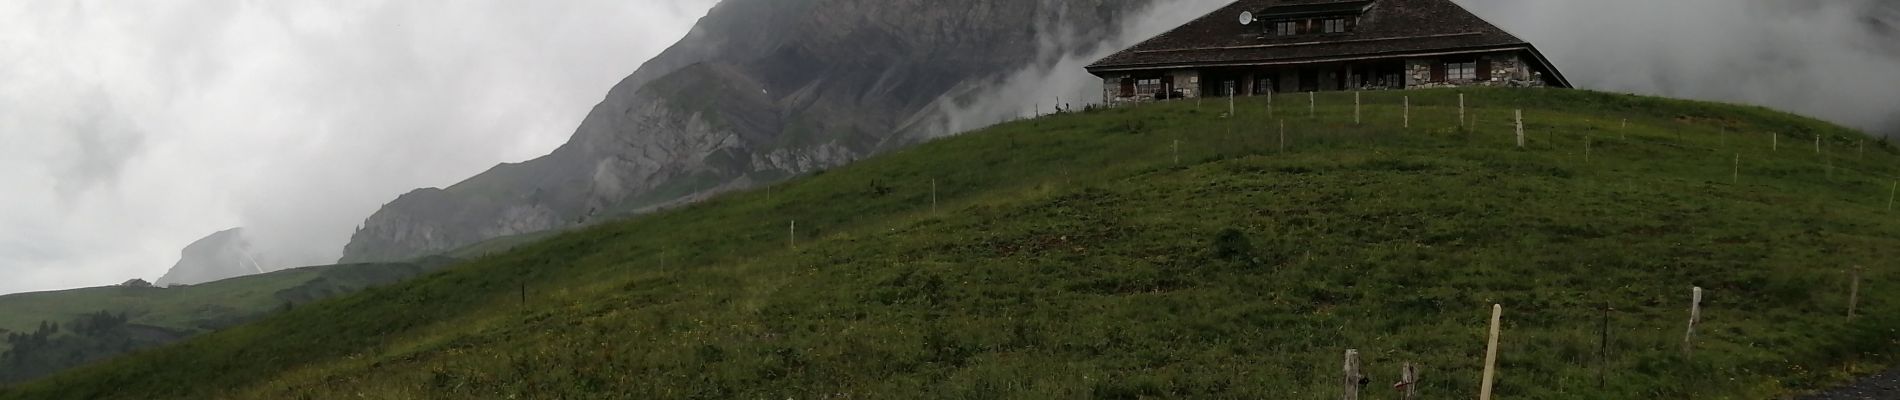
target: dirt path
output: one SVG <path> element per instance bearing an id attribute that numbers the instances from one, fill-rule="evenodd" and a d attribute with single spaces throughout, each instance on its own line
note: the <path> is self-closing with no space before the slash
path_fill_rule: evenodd
<path id="1" fill-rule="evenodd" d="M 1900 399 L 1900 367 L 1876 375 L 1865 377 L 1846 386 L 1834 388 L 1820 393 L 1798 398 L 1802 400 L 1885 400 Z"/>

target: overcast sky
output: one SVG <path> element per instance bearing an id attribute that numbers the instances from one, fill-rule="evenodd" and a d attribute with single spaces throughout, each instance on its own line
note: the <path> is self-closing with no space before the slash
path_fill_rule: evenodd
<path id="1" fill-rule="evenodd" d="M 222 229 L 244 225 L 262 250 L 286 266 L 332 262 L 356 225 L 382 204 L 414 188 L 448 185 L 495 165 L 545 154 L 564 141 L 612 85 L 683 35 L 715 0 L 396 0 L 304 1 L 168 0 L 160 1 L 8 0 L 0 3 L 0 293 L 103 285 L 162 275 L 189 242 Z"/>

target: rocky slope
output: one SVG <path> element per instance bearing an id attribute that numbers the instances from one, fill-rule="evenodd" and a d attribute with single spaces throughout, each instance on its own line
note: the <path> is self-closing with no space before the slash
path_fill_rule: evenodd
<path id="1" fill-rule="evenodd" d="M 1004 80 L 1011 72 L 1076 54 L 1098 51 L 1094 41 L 1065 38 L 1107 37 L 1154 0 L 1023 1 L 1019 0 L 727 0 L 712 9 L 685 38 L 615 86 L 584 120 L 569 142 L 546 156 L 520 164 L 505 164 L 445 189 L 422 189 L 403 195 L 368 218 L 343 251 L 342 263 L 402 260 L 446 251 L 492 238 L 567 227 L 610 216 L 631 214 L 830 167 L 942 133 L 943 101 Z"/>
<path id="2" fill-rule="evenodd" d="M 172 268 L 156 281 L 155 285 L 164 286 L 179 284 L 190 285 L 265 272 L 256 261 L 257 255 L 252 253 L 250 243 L 244 236 L 242 228 L 233 228 L 215 233 L 192 243 L 182 250 L 180 259 Z"/>

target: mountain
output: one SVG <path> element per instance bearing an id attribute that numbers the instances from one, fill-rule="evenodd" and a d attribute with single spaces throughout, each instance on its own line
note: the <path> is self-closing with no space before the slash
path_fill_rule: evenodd
<path id="1" fill-rule="evenodd" d="M 1113 36 L 1130 18 L 1156 0 L 1021 1 L 1017 0 L 726 0 L 711 9 L 682 40 L 617 84 L 585 118 L 569 141 L 546 156 L 518 164 L 504 164 L 449 187 L 421 189 L 400 196 L 370 216 L 345 247 L 341 262 L 391 261 L 441 253 L 493 238 L 581 225 L 605 217 L 639 213 L 829 168 L 943 133 L 954 103 L 1009 77 L 1014 72 L 1078 54 L 1098 52 L 1099 38 Z"/>
<path id="2" fill-rule="evenodd" d="M 0 399 L 634 398 L 797 399 L 1022 398 L 1338 398 L 1341 353 L 1357 348 L 1374 388 L 1392 384 L 1403 362 L 1419 366 L 1423 398 L 1476 398 L 1492 306 L 1502 305 L 1496 397 L 1514 399 L 1777 399 L 1891 365 L 1900 299 L 1900 275 L 1881 266 L 1900 256 L 1900 221 L 1886 208 L 1893 177 L 1900 176 L 1900 149 L 1836 125 L 1761 108 L 1548 88 L 1326 92 L 1273 111 L 1262 98 L 1242 98 L 1233 105 L 1182 101 L 1078 112 L 1015 122 L 890 152 L 758 190 L 733 192 L 691 205 L 561 233 L 404 282 L 295 308 L 259 321 L 6 389 Z M 1702 319 L 1687 355 L 1683 337 L 1692 287 L 1703 287 Z M 1863 265 L 1858 319 L 1845 318 L 1853 265 Z M 1519 110 L 1528 146 L 1516 146 Z"/>
<path id="3" fill-rule="evenodd" d="M 158 286 L 189 285 L 266 272 L 264 267 L 255 261 L 261 256 L 253 252 L 249 240 L 244 236 L 242 228 L 233 228 L 212 234 L 191 243 L 182 250 L 180 260 L 154 283 Z"/>

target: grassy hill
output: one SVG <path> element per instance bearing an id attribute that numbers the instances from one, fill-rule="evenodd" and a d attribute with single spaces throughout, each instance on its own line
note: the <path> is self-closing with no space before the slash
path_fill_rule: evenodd
<path id="1" fill-rule="evenodd" d="M 0 383 L 36 376 L 141 348 L 150 347 L 253 320 L 269 313 L 375 285 L 387 284 L 421 274 L 444 263 L 436 260 L 419 263 L 342 265 L 296 268 L 193 285 L 166 288 L 115 286 L 16 294 L 0 296 L 0 331 L 27 335 L 51 326 L 63 327 L 30 352 L 16 352 L 11 340 L 0 343 Z M 110 327 L 102 327 L 95 317 L 111 317 Z"/>
<path id="2" fill-rule="evenodd" d="M 723 196 L 693 206 L 571 232 L 458 265 L 437 274 L 307 306 L 249 324 L 1 391 L 0 398 L 1141 398 L 1146 397 L 1337 398 L 1341 353 L 1358 348 L 1372 377 L 1369 392 L 1383 396 L 1403 362 L 1419 363 L 1428 398 L 1476 397 L 1490 306 L 1504 305 L 1497 394 L 1504 398 L 1772 398 L 1841 381 L 1891 362 L 1900 296 L 1890 261 L 1900 254 L 1899 224 L 1888 200 L 1900 160 L 1894 148 L 1840 127 L 1767 109 L 1575 91 L 1494 89 L 1367 93 L 1356 125 L 1351 93 L 1322 94 L 1311 117 L 1305 96 L 1282 96 L 1270 117 L 1264 99 L 1243 99 L 1230 119 L 1226 101 L 1185 102 L 1075 113 L 1021 121 L 922 145 L 766 189 Z M 1683 339 L 1691 286 L 1707 289 L 1692 355 L 1685 355 Z M 1846 319 L 1848 267 L 1865 265 L 1857 320 Z M 1523 108 L 1529 148 L 1517 149 L 1509 119 Z M 1468 94 L 1471 129 L 1458 128 L 1457 95 Z"/>

